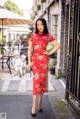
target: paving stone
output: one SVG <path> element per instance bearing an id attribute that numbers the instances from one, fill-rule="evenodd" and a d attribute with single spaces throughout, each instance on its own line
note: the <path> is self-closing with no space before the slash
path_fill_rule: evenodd
<path id="1" fill-rule="evenodd" d="M 18 89 L 20 81 L 18 80 L 14 81 L 16 80 L 12 80 L 12 82 L 11 80 L 7 91 L 18 91 Z"/>
<path id="2" fill-rule="evenodd" d="M 3 80 L 0 80 L 0 91 L 2 87 L 2 86 L 4 82 Z"/>

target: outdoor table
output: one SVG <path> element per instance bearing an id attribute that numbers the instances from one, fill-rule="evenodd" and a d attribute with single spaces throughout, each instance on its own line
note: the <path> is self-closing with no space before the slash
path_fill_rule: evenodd
<path id="1" fill-rule="evenodd" d="M 9 52 L 7 53 L 2 55 L 2 63 L 1 61 L 2 65 L 2 70 L 4 70 L 4 64 L 5 62 L 6 63 L 9 69 L 10 74 L 11 72 L 11 67 L 10 62 L 12 57 L 14 57 L 14 53 L 13 52 Z M 5 61 L 5 57 L 7 59 L 6 62 Z"/>

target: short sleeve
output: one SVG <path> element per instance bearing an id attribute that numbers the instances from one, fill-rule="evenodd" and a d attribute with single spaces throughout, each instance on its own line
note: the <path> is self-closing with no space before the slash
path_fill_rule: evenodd
<path id="1" fill-rule="evenodd" d="M 48 36 L 48 42 L 51 42 L 55 40 L 55 39 L 50 33 Z"/>

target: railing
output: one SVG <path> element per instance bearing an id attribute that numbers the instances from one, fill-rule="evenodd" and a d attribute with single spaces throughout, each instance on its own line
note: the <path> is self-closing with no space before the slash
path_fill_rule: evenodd
<path id="1" fill-rule="evenodd" d="M 67 61 L 67 76 L 66 91 L 66 98 L 69 103 L 70 101 L 70 103 L 78 113 L 79 115 L 80 113 L 80 106 L 79 108 L 80 104 L 80 3 L 75 2 L 77 3 L 71 2 L 69 4 L 69 11 L 68 9 L 69 13 L 68 11 L 69 14 L 66 13 L 66 15 L 69 15 L 68 18 L 69 16 L 68 23 L 68 48 L 69 48 L 68 51 L 67 58 L 68 56 Z M 71 103 L 74 102 L 75 99 L 75 103 Z M 76 107 L 75 105 L 76 102 Z M 64 16 L 66 17 L 68 16 Z"/>

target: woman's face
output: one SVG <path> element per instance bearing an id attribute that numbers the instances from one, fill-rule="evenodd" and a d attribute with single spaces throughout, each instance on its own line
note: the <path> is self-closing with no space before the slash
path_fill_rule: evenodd
<path id="1" fill-rule="evenodd" d="M 39 20 L 38 22 L 37 20 L 37 27 L 40 33 L 43 33 L 44 29 L 43 23 Z"/>

